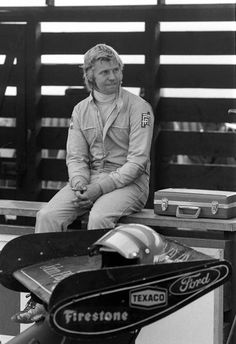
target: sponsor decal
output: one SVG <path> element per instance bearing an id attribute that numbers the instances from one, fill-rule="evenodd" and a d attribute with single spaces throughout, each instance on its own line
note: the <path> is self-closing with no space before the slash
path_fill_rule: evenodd
<path id="1" fill-rule="evenodd" d="M 112 333 L 124 328 L 129 327 L 132 320 L 129 309 L 127 305 L 121 306 L 117 304 L 112 304 L 112 299 L 108 296 L 109 304 L 108 306 L 106 300 L 100 306 L 97 300 L 93 298 L 84 302 L 76 301 L 61 307 L 55 312 L 52 318 L 53 324 L 58 329 L 66 333 L 77 335 L 91 335 Z M 103 301 L 103 298 L 98 301 Z"/>
<path id="2" fill-rule="evenodd" d="M 151 124 L 151 116 L 149 112 L 145 113 L 142 113 L 141 118 L 141 127 L 144 128 L 147 126 L 150 126 Z"/>
<path id="3" fill-rule="evenodd" d="M 165 252 L 162 254 L 158 255 L 154 255 L 153 259 L 153 263 L 155 264 L 167 262 L 181 262 L 188 261 L 190 256 L 191 255 L 187 252 L 182 251 L 184 250 L 180 250 L 177 248 L 171 248 L 166 252 Z"/>
<path id="4" fill-rule="evenodd" d="M 50 323 L 55 330 L 63 334 L 77 338 L 97 338 L 97 336 L 104 336 L 138 329 L 162 318 L 170 314 L 224 283 L 230 275 L 231 269 L 230 265 L 226 262 L 222 261 L 209 261 L 209 263 L 205 262 L 200 266 L 191 266 L 191 263 L 178 263 L 179 269 L 174 272 L 170 270 L 172 264 L 167 264 L 166 270 L 170 273 L 162 274 L 158 274 L 159 267 L 153 264 L 153 271 L 148 278 L 146 274 L 144 279 L 140 273 L 140 279 L 124 285 L 120 285 L 118 280 L 115 288 L 106 290 L 96 290 L 92 293 L 87 295 L 78 295 L 78 289 L 79 285 L 76 279 L 74 281 L 74 286 L 69 277 L 67 287 L 70 292 L 68 299 L 60 299 L 58 295 L 54 304 L 49 305 Z M 145 268 L 140 265 L 140 272 Z M 57 286 L 52 293 L 57 293 Z M 59 283 L 61 283 L 66 284 L 66 280 Z M 62 288 L 58 288 L 59 294 Z"/>
<path id="5" fill-rule="evenodd" d="M 78 323 L 82 324 L 83 323 L 91 323 L 102 322 L 106 323 L 117 322 L 126 322 L 128 319 L 128 312 L 124 311 L 104 310 L 102 309 L 98 311 L 88 312 L 90 311 L 80 312 L 82 311 L 77 312 L 76 310 L 71 309 L 67 309 L 63 311 L 63 315 L 65 324 Z"/>
<path id="6" fill-rule="evenodd" d="M 74 273 L 70 270 L 64 270 L 64 266 L 63 265 L 59 263 L 54 263 L 56 264 L 49 265 L 45 265 L 40 267 L 40 269 L 44 271 L 53 281 L 53 283 L 56 283 L 69 276 L 73 274 Z"/>
<path id="7" fill-rule="evenodd" d="M 141 288 L 143 289 L 135 290 L 131 290 L 130 293 L 130 306 L 132 307 L 150 309 L 167 305 L 167 301 L 168 297 L 166 289 L 158 288 Z"/>
<path id="8" fill-rule="evenodd" d="M 173 294 L 178 295 L 189 294 L 194 293 L 201 290 L 205 288 L 219 279 L 220 275 L 220 272 L 216 269 L 204 269 L 206 270 L 202 270 L 195 273 L 185 275 L 173 283 L 170 287 L 170 292 Z"/>

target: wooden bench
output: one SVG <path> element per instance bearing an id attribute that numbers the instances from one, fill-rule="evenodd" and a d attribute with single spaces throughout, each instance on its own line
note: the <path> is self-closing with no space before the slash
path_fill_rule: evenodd
<path id="1" fill-rule="evenodd" d="M 32 201 L 10 200 L 0 199 L 0 214 L 7 218 L 18 217 L 30 217 L 35 218 L 37 213 L 47 202 Z M 150 226 L 153 225 L 158 226 L 159 220 L 155 219 L 155 215 L 153 209 L 146 209 L 140 212 L 129 216 L 123 217 L 120 221 L 120 223 L 140 223 L 145 224 Z M 19 235 L 26 234 L 33 232 L 34 228 L 32 226 L 8 225 L 4 224 L 0 224 L 0 234 L 4 234 L 6 233 L 11 234 L 15 234 L 19 233 Z M 83 217 L 83 222 L 87 222 L 87 217 Z"/>
<path id="2" fill-rule="evenodd" d="M 0 202 L 0 215 L 11 215 L 20 216 L 31 217 L 35 217 L 37 213 L 46 203 L 47 202 L 27 201 L 11 200 L 7 200 L 1 199 Z"/>
<path id="3" fill-rule="evenodd" d="M 37 213 L 47 202 L 32 201 L 10 200 L 0 199 L 0 214 L 7 218 L 18 217 L 31 217 L 35 218 Z M 147 225 L 151 225 L 154 214 L 153 209 L 146 209 L 144 213 L 143 212 L 137 213 L 131 216 L 123 217 L 121 222 L 128 223 L 133 223 L 131 222 L 138 223 L 145 223 L 147 220 Z M 18 230 L 20 234 L 24 234 L 20 232 L 27 226 L 25 226 L 4 225 L 0 224 L 0 234 L 7 231 L 11 233 L 14 231 Z M 33 230 L 33 226 L 28 226 L 27 230 L 32 231 Z M 84 216 L 82 221 L 87 222 L 87 216 Z"/>
<path id="4" fill-rule="evenodd" d="M 170 216 L 164 216 L 156 215 L 153 209 L 144 209 L 137 213 L 127 216 L 121 218 L 119 223 L 138 223 L 153 227 L 183 228 L 197 230 L 212 230 L 222 232 L 236 232 L 236 218 L 230 219 L 210 219 L 206 218 L 192 219 L 178 218 Z M 37 213 L 47 202 L 30 201 L 8 200 L 1 199 L 0 202 L 0 215 L 12 216 L 35 217 Z M 3 228 L 1 224 L 0 229 Z"/>
<path id="5" fill-rule="evenodd" d="M 0 215 L 4 216 L 6 220 L 6 223 L 0 225 L 0 235 L 19 235 L 30 234 L 34 232 L 34 226 L 17 225 L 13 224 L 8 224 L 8 220 L 13 219 L 18 217 L 30 217 L 35 218 L 37 213 L 47 202 L 25 201 L 14 200 L 10 200 L 0 199 Z"/>

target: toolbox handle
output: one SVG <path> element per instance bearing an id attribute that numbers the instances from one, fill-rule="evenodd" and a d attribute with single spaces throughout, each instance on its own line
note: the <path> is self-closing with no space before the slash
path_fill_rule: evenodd
<path id="1" fill-rule="evenodd" d="M 192 207 L 181 206 L 178 206 L 176 209 L 176 217 L 183 218 L 198 218 L 201 210 L 201 208 L 199 207 L 190 206 Z M 184 210 L 195 210 L 195 213 L 191 214 L 188 214 L 184 213 Z"/>

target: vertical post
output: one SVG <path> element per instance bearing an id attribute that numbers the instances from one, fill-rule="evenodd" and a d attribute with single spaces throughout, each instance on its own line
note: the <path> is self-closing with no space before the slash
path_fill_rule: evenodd
<path id="1" fill-rule="evenodd" d="M 146 19 L 145 27 L 145 33 L 147 45 L 146 47 L 145 62 L 145 98 L 152 106 L 155 112 L 155 109 L 159 100 L 159 95 L 160 91 L 158 81 L 158 72 L 160 64 L 160 25 L 157 21 L 156 23 L 155 18 L 150 17 Z"/>
<path id="2" fill-rule="evenodd" d="M 24 186 L 23 183 L 23 179 L 27 169 L 26 162 L 26 151 L 27 147 L 26 136 L 27 127 L 26 114 L 26 105 L 25 101 L 26 97 L 25 81 L 25 49 L 26 45 L 25 38 L 26 31 L 25 30 L 25 24 L 18 27 L 17 43 L 16 47 L 17 65 L 17 85 L 16 106 L 16 111 L 15 109 L 16 116 L 16 157 L 16 193 L 15 197 L 20 199 L 24 196 L 22 194 Z"/>
<path id="3" fill-rule="evenodd" d="M 151 153 L 151 163 L 150 182 L 150 186 L 149 199 L 147 205 L 148 207 L 152 207 L 153 203 L 153 197 L 155 189 L 155 179 L 157 166 L 157 162 L 155 160 L 155 156 L 156 142 L 159 131 L 156 111 L 159 100 L 160 94 L 160 87 L 158 77 L 158 72 L 160 65 L 160 23 L 156 22 L 155 18 L 150 17 L 146 19 L 146 28 L 145 30 L 147 46 L 146 45 L 145 67 L 145 81 L 145 98 L 151 105 L 153 109 L 155 118 L 155 122 L 153 138 Z"/>
<path id="4" fill-rule="evenodd" d="M 1 79 L 0 90 L 0 113 L 1 111 L 3 106 L 6 89 L 8 85 L 12 68 L 15 55 L 14 56 L 15 51 L 14 53 L 13 51 L 6 55 L 4 65 L 4 71 L 3 75 Z"/>
<path id="5" fill-rule="evenodd" d="M 26 162 L 26 172 L 22 180 L 21 186 L 22 198 L 29 200 L 37 200 L 41 189 L 41 182 L 39 176 L 39 166 L 41 158 L 41 151 L 38 138 L 41 126 L 41 120 L 39 110 L 39 102 L 41 94 L 39 79 L 39 74 L 41 61 L 40 46 L 40 36 L 41 30 L 40 23 L 31 19 L 26 26 L 26 30 L 25 69 L 25 76 L 26 122 L 27 137 L 26 154 L 27 157 Z"/>

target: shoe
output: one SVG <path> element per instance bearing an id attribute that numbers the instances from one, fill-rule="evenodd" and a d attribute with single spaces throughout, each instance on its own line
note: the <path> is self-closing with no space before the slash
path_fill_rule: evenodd
<path id="1" fill-rule="evenodd" d="M 36 302 L 31 298 L 30 298 L 26 305 L 25 309 L 17 313 L 11 317 L 11 320 L 18 323 L 31 323 L 40 321 L 44 319 L 46 315 L 46 311 L 43 305 Z"/>

